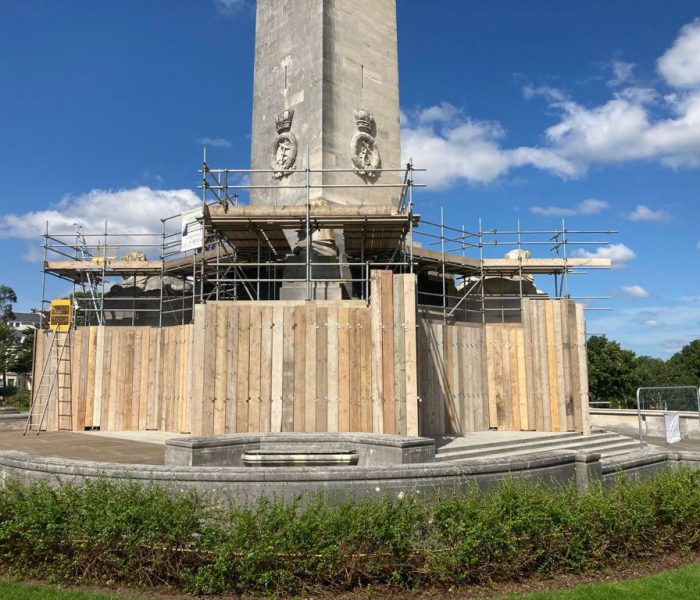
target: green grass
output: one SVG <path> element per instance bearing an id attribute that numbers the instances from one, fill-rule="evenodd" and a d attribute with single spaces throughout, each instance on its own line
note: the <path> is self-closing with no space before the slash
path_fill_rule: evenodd
<path id="1" fill-rule="evenodd" d="M 503 600 L 594 600 L 695 600 L 700 589 L 700 563 L 696 563 L 681 569 L 664 572 L 639 579 L 613 583 L 590 584 L 559 592 L 544 592 L 523 596 L 509 596 Z M 15 600 L 100 600 L 117 599 L 124 600 L 124 596 L 107 595 L 83 592 L 64 591 L 42 586 L 34 586 L 0 581 L 0 597 Z"/>
<path id="2" fill-rule="evenodd" d="M 613 583 L 590 584 L 559 592 L 544 592 L 523 596 L 509 596 L 506 600 L 517 599 L 526 600 L 670 600 L 696 600 L 700 589 L 700 563 L 696 563 L 683 568 L 637 579 Z"/>
<path id="3" fill-rule="evenodd" d="M 124 596 L 109 595 L 84 592 L 79 592 L 67 591 L 44 586 L 29 585 L 16 583 L 4 582 L 0 581 L 0 598 L 10 600 L 113 600 L 125 600 Z M 129 600 L 137 600 L 137 597 L 130 597 Z"/>

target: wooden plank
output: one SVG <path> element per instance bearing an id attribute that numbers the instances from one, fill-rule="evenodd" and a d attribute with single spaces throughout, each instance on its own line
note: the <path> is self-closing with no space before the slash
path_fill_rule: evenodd
<path id="1" fill-rule="evenodd" d="M 588 372 L 587 365 L 586 332 L 584 312 L 584 307 L 580 304 L 575 304 L 576 326 L 577 350 L 577 355 L 579 378 L 579 388 L 580 408 L 581 414 L 580 421 L 580 429 L 584 435 L 591 435 L 591 426 L 589 408 L 589 393 Z"/>
<path id="2" fill-rule="evenodd" d="M 508 343 L 507 328 L 503 325 L 496 325 L 494 328 L 494 337 L 496 351 L 494 362 L 494 369 L 495 385 L 497 392 L 496 402 L 498 429 L 503 430 L 509 429 L 509 425 L 507 421 L 506 406 L 509 402 L 508 396 L 509 392 L 506 385 L 506 373 L 509 366 Z"/>
<path id="3" fill-rule="evenodd" d="M 94 361 L 95 369 L 95 383 L 92 407 L 92 422 L 91 424 L 93 428 L 100 427 L 101 423 L 102 408 L 103 384 L 104 356 L 105 348 L 105 326 L 100 326 L 96 328 L 95 338 L 95 357 Z"/>
<path id="4" fill-rule="evenodd" d="M 404 349 L 406 377 L 405 399 L 406 431 L 409 436 L 419 436 L 417 364 L 418 359 L 416 334 L 417 330 L 416 299 L 416 276 L 412 274 L 403 275 L 404 283 L 404 312 L 405 332 L 404 339 L 405 349 Z"/>
<path id="5" fill-rule="evenodd" d="M 248 432 L 253 433 L 260 432 L 261 377 L 261 354 L 262 332 L 262 307 L 258 304 L 251 305 L 250 322 L 249 376 Z"/>
<path id="6" fill-rule="evenodd" d="M 494 325 L 485 325 L 486 343 L 487 382 L 489 415 L 489 427 L 492 429 L 497 429 L 499 424 L 498 419 L 497 405 L 498 391 L 496 388 L 496 330 Z"/>
<path id="7" fill-rule="evenodd" d="M 295 308 L 292 306 L 284 306 L 284 315 L 283 355 L 282 406 L 282 432 L 290 432 L 294 431 L 294 381 L 295 374 L 294 363 L 295 359 L 294 336 L 294 328 L 295 324 L 294 315 Z"/>
<path id="8" fill-rule="evenodd" d="M 349 363 L 349 375 L 348 380 L 349 384 L 348 405 L 348 430 L 355 432 L 361 431 L 361 361 L 360 353 L 361 349 L 358 309 L 350 309 L 348 312 L 348 318 L 349 330 L 348 328 L 349 347 L 348 357 Z"/>
<path id="9" fill-rule="evenodd" d="M 142 351 L 143 327 L 134 328 L 133 335 L 132 355 L 133 359 L 132 379 L 131 410 L 129 417 L 129 430 L 139 431 L 139 418 L 141 385 L 141 377 L 142 363 L 141 359 Z"/>
<path id="10" fill-rule="evenodd" d="M 191 433 L 196 436 L 201 436 L 203 431 L 202 418 L 202 406 L 204 395 L 204 352 L 206 335 L 205 331 L 206 319 L 206 305 L 198 304 L 194 308 L 194 313 L 193 334 L 194 334 L 192 367 L 193 375 L 191 395 Z M 158 330 L 159 334 L 163 330 Z"/>
<path id="11" fill-rule="evenodd" d="M 479 393 L 480 378 L 477 380 L 478 371 L 476 365 L 482 361 L 482 356 L 476 357 L 473 350 L 477 337 L 473 327 L 466 325 L 460 328 L 459 345 L 460 385 L 463 397 L 462 419 L 464 432 L 472 432 L 478 430 L 477 424 L 480 420 L 480 413 L 482 399 Z"/>
<path id="12" fill-rule="evenodd" d="M 525 357 L 526 353 L 525 346 L 525 330 L 521 327 L 516 329 L 517 376 L 517 380 L 519 404 L 519 421 L 518 426 L 521 431 L 526 431 L 530 429 L 529 412 L 529 404 L 528 389 L 526 377 L 526 364 Z"/>
<path id="13" fill-rule="evenodd" d="M 576 326 L 575 306 L 572 300 L 564 300 L 562 304 L 563 356 L 563 375 L 566 381 L 566 395 L 565 399 L 566 419 L 565 423 L 568 431 L 581 431 L 582 425 L 582 420 L 580 412 L 580 389 L 578 384 L 579 376 L 576 342 Z"/>
<path id="14" fill-rule="evenodd" d="M 306 391 L 306 345 L 305 341 L 306 333 L 306 310 L 304 304 L 298 304 L 294 309 L 294 382 L 293 405 L 293 432 L 304 432 Z"/>
<path id="15" fill-rule="evenodd" d="M 237 367 L 237 400 L 236 423 L 236 432 L 241 433 L 248 432 L 249 402 L 249 391 L 250 377 L 249 366 L 250 336 L 251 306 L 247 304 L 241 304 L 238 309 L 239 313 L 238 318 L 238 344 Z"/>
<path id="16" fill-rule="evenodd" d="M 273 328 L 273 307 L 269 305 L 262 307 L 261 322 L 260 388 L 260 411 L 259 432 L 271 432 L 271 394 L 272 386 L 271 381 L 273 370 L 279 370 L 273 364 L 272 360 Z"/>
<path id="17" fill-rule="evenodd" d="M 335 432 L 339 431 L 340 376 L 339 367 L 339 320 L 337 307 L 328 307 L 328 314 L 327 340 L 328 348 L 328 373 L 327 377 L 328 385 L 328 398 L 327 431 L 331 432 Z"/>
<path id="18" fill-rule="evenodd" d="M 469 398 L 467 394 L 469 382 L 469 375 L 465 363 L 466 346 L 465 337 L 467 335 L 468 329 L 464 324 L 460 323 L 455 325 L 454 330 L 453 372 L 453 386 L 455 390 L 458 406 L 459 416 L 459 433 L 463 434 L 471 431 L 470 415 L 468 411 Z"/>
<path id="19" fill-rule="evenodd" d="M 538 374 L 541 384 L 541 391 L 542 427 L 541 431 L 551 431 L 551 397 L 549 383 L 549 349 L 547 341 L 546 308 L 546 301 L 541 301 L 536 304 L 538 315 L 538 340 L 540 367 L 540 371 Z"/>
<path id="20" fill-rule="evenodd" d="M 181 350 L 180 371 L 180 387 L 178 407 L 178 418 L 176 431 L 183 433 L 188 432 L 186 422 L 189 411 L 189 392 L 191 372 L 190 365 L 190 325 L 183 325 L 179 327 L 180 331 Z"/>
<path id="21" fill-rule="evenodd" d="M 306 325 L 305 338 L 305 393 L 304 416 L 304 431 L 309 432 L 316 432 L 316 415 L 317 407 L 320 401 L 317 394 L 316 366 L 317 364 L 317 331 L 318 327 L 317 316 L 317 303 L 308 302 L 305 307 L 305 321 Z"/>
<path id="22" fill-rule="evenodd" d="M 350 429 L 349 409 L 350 395 L 350 358 L 349 354 L 350 332 L 350 317 L 348 308 L 342 307 L 338 309 L 338 391 L 339 395 L 338 416 L 338 431 L 347 433 Z"/>
<path id="23" fill-rule="evenodd" d="M 137 428 L 142 431 L 146 430 L 147 418 L 148 397 L 149 375 L 150 352 L 151 348 L 150 342 L 152 327 L 142 327 L 140 346 L 140 375 L 138 401 L 138 415 Z"/>
<path id="24" fill-rule="evenodd" d="M 316 388 L 316 402 L 315 431 L 320 432 L 328 431 L 328 368 L 329 358 L 328 335 L 328 309 L 322 306 L 318 306 L 316 313 L 316 354 L 315 358 Z"/>
<path id="25" fill-rule="evenodd" d="M 394 356 L 394 392 L 395 430 L 397 434 L 406 435 L 406 415 L 405 411 L 406 391 L 405 337 L 405 322 L 403 280 L 403 275 L 394 275 L 392 279 L 393 291 L 393 306 Z"/>
<path id="26" fill-rule="evenodd" d="M 518 343 L 517 338 L 520 328 L 515 326 L 509 326 L 508 331 L 509 357 L 509 371 L 510 401 L 508 405 L 509 420 L 511 429 L 517 431 L 521 430 L 520 401 L 520 392 L 518 374 Z"/>
<path id="27" fill-rule="evenodd" d="M 114 328 L 113 332 L 111 361 L 109 367 L 109 376 L 110 384 L 107 426 L 107 431 L 118 431 L 121 429 L 123 408 L 123 396 L 120 383 L 123 379 L 124 375 L 123 328 Z"/>
<path id="28" fill-rule="evenodd" d="M 419 426 L 421 435 L 432 435 L 430 405 L 432 401 L 431 388 L 431 378 L 432 360 L 426 331 L 428 318 L 425 310 L 421 310 L 416 332 L 418 355 L 420 357 L 418 361 L 418 379 L 419 393 L 421 400 L 419 407 Z"/>
<path id="29" fill-rule="evenodd" d="M 238 376 L 239 361 L 238 351 L 239 331 L 239 303 L 235 303 L 227 305 L 227 348 L 226 357 L 227 371 L 225 421 L 225 433 L 235 433 L 237 429 L 238 389 Z"/>
<path id="30" fill-rule="evenodd" d="M 559 300 L 554 302 L 553 311 L 554 347 L 555 361 L 556 387 L 557 393 L 556 398 L 558 422 L 558 431 L 566 431 L 570 430 L 567 424 L 567 410 L 566 403 L 570 387 L 569 383 L 565 378 L 564 354 L 570 351 L 565 347 L 564 338 L 564 330 L 569 328 L 566 324 L 566 304 Z"/>
<path id="31" fill-rule="evenodd" d="M 521 415 L 527 414 L 527 422 L 523 424 L 525 430 L 533 430 L 536 428 L 535 421 L 535 393 L 533 377 L 534 369 L 534 365 L 533 361 L 534 351 L 532 332 L 532 299 L 523 298 L 521 308 L 521 316 L 523 336 L 523 355 L 524 381 L 526 393 L 526 409 L 525 414 L 521 409 Z"/>
<path id="32" fill-rule="evenodd" d="M 162 377 L 160 368 L 161 362 L 161 352 L 162 328 L 154 328 L 151 333 L 150 340 L 149 375 L 149 398 L 147 412 L 147 429 L 156 430 L 158 427 L 157 423 L 160 391 Z"/>
<path id="33" fill-rule="evenodd" d="M 357 311 L 360 318 L 360 332 L 361 346 L 360 350 L 361 362 L 361 431 L 366 432 L 373 432 L 373 425 L 372 376 L 372 355 L 371 332 L 371 319 L 370 310 L 364 308 Z"/>
<path id="34" fill-rule="evenodd" d="M 275 432 L 279 432 L 283 431 L 282 425 L 283 421 L 282 414 L 283 400 L 283 374 L 287 368 L 285 361 L 284 338 L 285 331 L 284 316 L 284 310 L 282 306 L 275 304 L 272 316 L 272 367 L 271 386 L 270 431 Z"/>
<path id="35" fill-rule="evenodd" d="M 561 366 L 561 373 L 562 391 L 560 419 L 562 424 L 562 431 L 573 431 L 573 408 L 571 392 L 570 353 L 570 340 L 568 322 L 566 315 L 566 300 L 557 300 L 556 302 L 562 312 L 560 320 L 561 331 L 560 342 L 560 349 L 562 361 Z"/>
<path id="36" fill-rule="evenodd" d="M 214 311 L 216 315 L 216 326 L 212 341 L 215 345 L 215 370 L 214 381 L 209 383 L 214 385 L 213 423 L 212 427 L 214 435 L 221 435 L 226 433 L 226 421 L 227 387 L 228 379 L 227 374 L 228 364 L 228 308 L 226 304 L 219 302 L 215 302 L 208 305 L 208 310 Z"/>
<path id="37" fill-rule="evenodd" d="M 87 370 L 87 379 L 85 403 L 85 416 L 84 425 L 85 429 L 89 429 L 93 427 L 94 411 L 95 384 L 97 375 L 96 363 L 97 354 L 97 337 L 98 327 L 90 326 L 88 335 Z M 40 373 L 35 370 L 34 373 Z"/>
<path id="38" fill-rule="evenodd" d="M 383 332 L 382 327 L 381 296 L 382 282 L 381 271 L 374 269 L 371 273 L 371 295 L 370 302 L 371 324 L 371 350 L 372 372 L 372 418 L 373 422 L 372 429 L 373 433 L 382 433 L 384 429 L 383 408 L 383 377 L 382 338 Z"/>
<path id="39" fill-rule="evenodd" d="M 553 300 L 545 300 L 545 307 L 546 331 L 546 342 L 548 351 L 547 360 L 547 369 L 549 388 L 549 394 L 550 423 L 552 431 L 560 431 L 559 414 L 559 396 L 557 376 L 557 350 L 555 341 L 554 324 L 554 315 L 555 309 Z"/>
<path id="40" fill-rule="evenodd" d="M 395 409 L 394 357 L 394 331 L 393 296 L 393 275 L 391 271 L 385 270 L 381 272 L 381 308 L 382 330 L 382 369 L 383 381 L 382 385 L 383 395 L 383 432 L 389 434 L 396 434 Z"/>

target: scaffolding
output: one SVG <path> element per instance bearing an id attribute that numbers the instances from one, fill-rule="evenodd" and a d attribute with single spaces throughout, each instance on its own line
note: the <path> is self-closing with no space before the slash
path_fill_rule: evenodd
<path id="1" fill-rule="evenodd" d="M 209 166 L 205 152 L 200 174 L 201 205 L 197 209 L 202 238 L 195 249 L 183 250 L 182 213 L 163 218 L 161 232 L 145 233 L 110 232 L 106 221 L 101 232 L 86 232 L 78 225 L 73 233 L 50 231 L 48 222 L 43 238 L 42 310 L 51 302 L 46 296 L 47 276 L 57 277 L 73 285 L 74 325 L 172 325 L 192 322 L 195 305 L 213 300 L 280 300 L 284 286 L 296 286 L 304 300 L 325 298 L 323 290 L 341 289 L 342 298 L 370 299 L 370 271 L 378 269 L 415 273 L 418 279 L 418 304 L 435 310 L 445 321 L 518 322 L 522 298 L 570 298 L 588 303 L 609 299 L 605 296 L 572 296 L 570 277 L 593 269 L 610 268 L 610 259 L 599 258 L 585 248 L 604 246 L 615 231 L 570 229 L 564 220 L 553 230 L 524 230 L 519 221 L 512 230 L 485 229 L 481 219 L 473 229 L 446 224 L 442 209 L 439 222 L 422 219 L 414 210 L 414 189 L 425 186 L 414 181 L 418 170 L 410 160 L 402 169 L 377 169 L 377 177 L 387 172 L 397 183 L 381 183 L 358 177 L 354 169 L 311 169 L 307 151 L 305 167 L 296 169 L 288 183 L 258 183 L 274 170 L 219 169 Z M 311 195 L 339 188 L 351 189 L 361 198 L 365 189 L 394 188 L 399 200 L 391 205 L 369 204 L 340 205 L 317 202 Z M 293 190 L 301 200 L 298 204 L 249 204 L 244 196 L 267 190 Z M 319 253 L 324 233 L 337 249 L 337 256 L 331 260 Z M 535 285 L 534 276 L 553 276 L 552 290 L 544 293 Z M 351 175 L 353 183 L 317 182 L 328 174 Z M 536 250 L 550 253 L 545 259 L 532 256 Z M 587 305 L 588 310 L 607 308 Z M 507 250 L 506 256 L 491 256 Z"/>

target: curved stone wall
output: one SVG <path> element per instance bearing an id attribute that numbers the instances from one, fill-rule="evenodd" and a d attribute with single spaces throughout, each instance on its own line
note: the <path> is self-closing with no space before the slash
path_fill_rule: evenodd
<path id="1" fill-rule="evenodd" d="M 307 493 L 322 492 L 338 500 L 362 497 L 386 497 L 398 498 L 411 492 L 430 497 L 438 493 L 448 494 L 465 489 L 469 484 L 476 484 L 483 490 L 489 489 L 510 476 L 532 482 L 540 480 L 552 485 L 565 484 L 575 479 L 576 453 L 571 451 L 558 451 L 545 455 L 534 455 L 510 459 L 455 461 L 444 463 L 423 463 L 374 467 L 269 467 L 265 468 L 164 466 L 106 463 L 55 458 L 14 451 L 0 452 L 0 475 L 1 479 L 14 478 L 27 482 L 42 481 L 81 481 L 101 477 L 129 480 L 147 484 L 152 482 L 172 487 L 174 491 L 182 492 L 194 488 L 240 502 L 253 501 L 262 496 L 275 497 L 291 500 Z"/>

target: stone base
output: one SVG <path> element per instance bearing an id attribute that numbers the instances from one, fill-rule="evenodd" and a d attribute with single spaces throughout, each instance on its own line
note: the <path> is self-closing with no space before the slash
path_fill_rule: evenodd
<path id="1" fill-rule="evenodd" d="M 383 466 L 434 462 L 436 444 L 432 438 L 415 438 L 382 434 L 348 433 L 271 433 L 267 434 L 235 434 L 190 438 L 175 438 L 166 441 L 165 465 L 182 466 L 241 466 L 245 464 L 244 457 L 256 454 L 266 455 L 283 454 L 290 455 L 322 456 L 329 453 L 344 453 L 353 455 L 352 464 L 360 466 Z"/>
<path id="2" fill-rule="evenodd" d="M 315 249 L 312 253 L 311 263 L 317 263 L 311 267 L 311 278 L 316 280 L 321 279 L 326 279 L 330 281 L 315 281 L 311 283 L 311 292 L 309 300 L 343 300 L 343 288 L 340 282 L 341 274 L 337 256 L 330 256 L 317 252 Z M 297 253 L 288 255 L 286 262 L 283 278 L 297 280 L 306 278 L 306 250 L 303 249 Z M 279 300 L 307 300 L 307 286 L 305 281 L 283 281 L 280 291 Z"/>
<path id="3" fill-rule="evenodd" d="M 343 300 L 343 291 L 339 282 L 312 282 L 311 287 L 310 300 Z M 279 295 L 279 300 L 291 300 L 293 301 L 306 300 L 307 290 L 305 282 L 284 282 L 280 288 Z"/>

